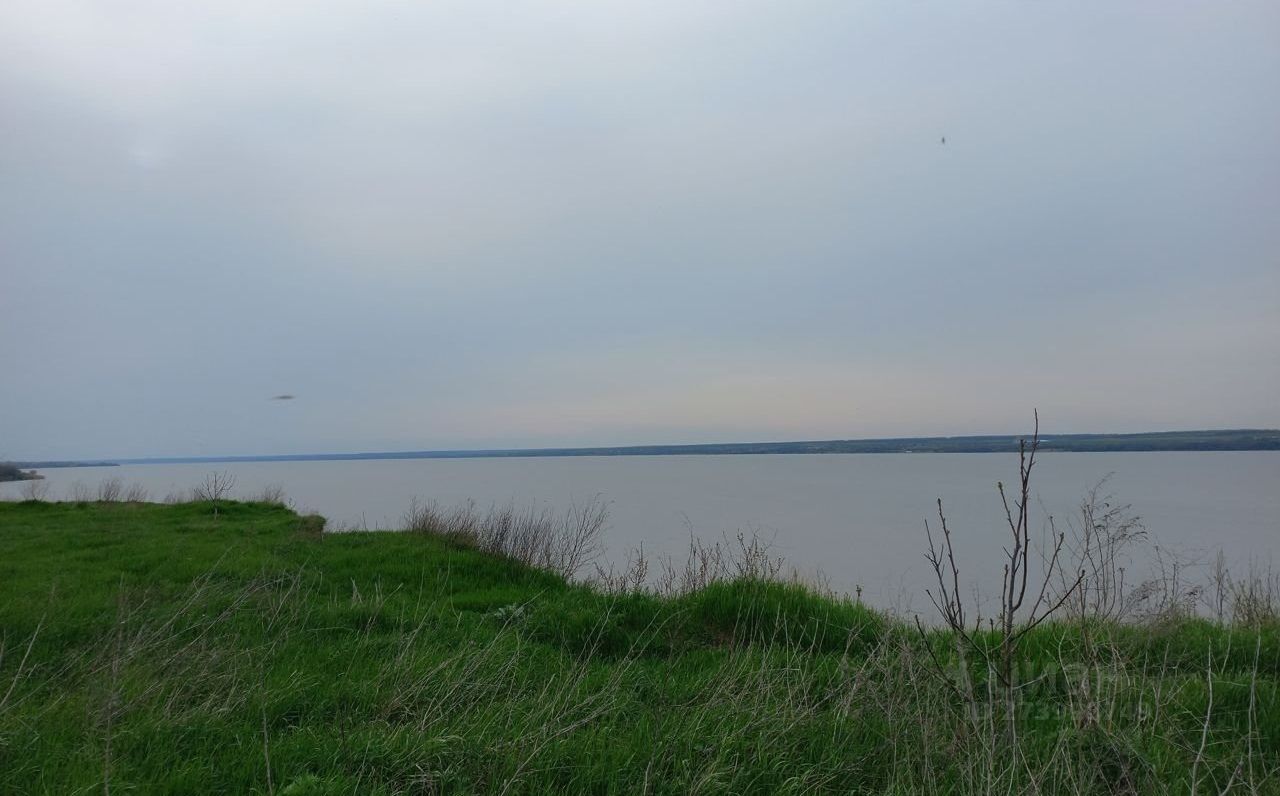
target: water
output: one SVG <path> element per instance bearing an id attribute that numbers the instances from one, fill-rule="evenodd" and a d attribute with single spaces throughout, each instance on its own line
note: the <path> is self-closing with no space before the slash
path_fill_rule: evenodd
<path id="1" fill-rule="evenodd" d="M 683 556 L 691 533 L 709 540 L 744 529 L 772 541 L 775 551 L 805 574 L 819 571 L 840 591 L 862 587 L 865 598 L 902 611 L 929 607 L 923 590 L 933 576 L 924 559 L 924 521 L 936 519 L 936 498 L 942 498 L 957 544 L 963 578 L 990 595 L 989 579 L 1000 572 L 990 563 L 1008 536 L 994 484 L 1017 481 L 1017 457 L 1009 454 L 879 454 L 863 455 L 668 456 L 345 461 L 159 465 L 45 470 L 52 498 L 68 497 L 76 481 L 93 487 L 110 477 L 144 485 L 156 501 L 168 492 L 189 489 L 214 470 L 234 474 L 236 495 L 250 495 L 269 484 L 281 484 L 296 508 L 322 513 L 336 527 L 395 528 L 413 496 L 449 504 L 474 498 L 481 506 L 512 501 L 560 509 L 598 494 L 610 504 L 610 523 L 605 540 L 606 558 L 618 562 L 642 543 L 647 554 Z M 1110 473 L 1109 490 L 1142 517 L 1155 542 L 1186 560 L 1204 562 L 1221 549 L 1235 570 L 1280 559 L 1280 453 L 1271 452 L 1041 454 L 1034 476 L 1037 529 L 1046 512 L 1054 513 L 1062 530 L 1087 489 Z M 1135 554 L 1134 570 L 1147 568 L 1153 549 L 1150 545 Z M 0 497 L 17 498 L 21 484 L 0 484 Z"/>

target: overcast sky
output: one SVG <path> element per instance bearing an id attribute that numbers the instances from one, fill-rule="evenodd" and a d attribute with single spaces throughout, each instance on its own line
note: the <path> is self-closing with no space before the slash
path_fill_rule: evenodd
<path id="1" fill-rule="evenodd" d="M 1280 425 L 1280 3 L 1185 3 L 517 2 L 223 1 L 206 3 L 7 0 L 0 7 L 0 455 L 15 458 L 172 455 L 687 442 L 1022 432 L 1035 406 L 1053 433 Z"/>

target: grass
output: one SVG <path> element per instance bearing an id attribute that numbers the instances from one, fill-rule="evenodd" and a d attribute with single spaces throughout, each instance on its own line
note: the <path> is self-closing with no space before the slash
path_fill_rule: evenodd
<path id="1" fill-rule="evenodd" d="M 1177 618 L 1134 624 L 1045 623 L 1024 637 L 1015 736 L 1010 738 L 1000 699 L 983 699 L 989 672 L 970 656 L 960 665 L 952 633 L 928 630 L 798 585 L 746 577 L 715 581 L 673 596 L 599 590 L 434 533 L 320 534 L 321 521 L 269 503 L 205 502 L 164 505 L 126 502 L 0 503 L 0 793 L 256 793 L 260 794 L 541 793 L 1280 793 L 1280 629 L 1272 619 L 1241 627 Z"/>

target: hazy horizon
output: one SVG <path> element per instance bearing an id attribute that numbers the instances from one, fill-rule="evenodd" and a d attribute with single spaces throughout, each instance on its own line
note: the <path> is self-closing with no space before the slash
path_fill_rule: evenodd
<path id="1" fill-rule="evenodd" d="M 0 11 L 0 459 L 33 460 L 607 446 L 1021 433 L 1038 407 L 1045 434 L 1280 427 L 1280 91 L 1280 4 L 994 5 L 678 3 L 275 2 L 163 3 L 12 0 Z"/>
<path id="2" fill-rule="evenodd" d="M 979 432 L 971 434 L 901 435 L 875 437 L 841 438 L 778 439 L 750 438 L 704 442 L 663 441 L 601 446 L 576 446 L 550 445 L 533 447 L 449 448 L 406 448 L 343 450 L 264 451 L 252 453 L 225 451 L 202 454 L 189 454 L 170 452 L 134 456 L 88 455 L 57 457 L 29 457 L 12 460 L 22 462 L 97 462 L 142 463 L 154 461 L 188 461 L 240 459 L 251 460 L 281 457 L 371 456 L 392 458 L 401 454 L 474 454 L 520 452 L 595 450 L 612 451 L 633 448 L 673 448 L 730 445 L 762 445 L 834 442 L 870 442 L 896 440 L 958 439 L 996 437 L 1031 438 L 1032 430 L 1011 432 Z M 1280 429 L 1252 428 L 1233 429 L 1163 429 L 1134 432 L 1100 432 L 1062 431 L 1050 434 L 1042 429 L 1041 438 L 1045 443 L 1057 438 L 1076 436 L 1181 433 L 1278 432 Z"/>

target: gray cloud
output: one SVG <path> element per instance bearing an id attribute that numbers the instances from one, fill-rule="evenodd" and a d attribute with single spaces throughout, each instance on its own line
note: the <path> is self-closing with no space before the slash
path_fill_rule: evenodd
<path id="1" fill-rule="evenodd" d="M 1034 405 L 1058 431 L 1280 425 L 1273 396 L 1280 391 L 1280 185 L 1277 8 L 1270 3 L 1192 6 L 989 6 L 965 10 L 915 4 L 617 3 L 54 3 L 14 0 L 0 10 L 0 356 L 4 369 L 0 454 L 23 457 L 652 442 L 1002 431 L 1018 428 Z M 307 401 L 261 401 L 288 390 Z"/>

